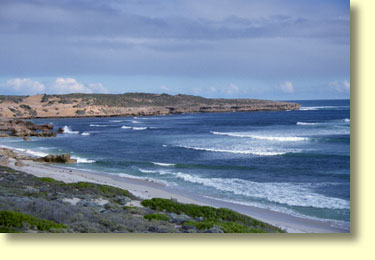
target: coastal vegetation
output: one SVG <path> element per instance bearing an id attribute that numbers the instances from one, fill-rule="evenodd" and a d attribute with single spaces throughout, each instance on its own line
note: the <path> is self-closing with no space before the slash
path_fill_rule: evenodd
<path id="1" fill-rule="evenodd" d="M 66 183 L 47 177 L 40 178 L 0 165 L 0 232 L 6 233 L 17 232 L 44 232 L 103 233 L 107 232 L 168 233 L 244 233 L 283 232 L 281 229 L 228 209 L 217 209 L 211 207 L 180 203 L 174 200 L 155 198 L 143 201 L 126 190 L 111 186 L 86 182 Z"/>

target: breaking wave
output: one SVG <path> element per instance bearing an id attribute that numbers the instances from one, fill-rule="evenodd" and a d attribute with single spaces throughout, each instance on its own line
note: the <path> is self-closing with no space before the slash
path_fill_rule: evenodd
<path id="1" fill-rule="evenodd" d="M 272 151 L 272 152 L 267 151 L 245 150 L 232 150 L 222 149 L 208 148 L 200 147 L 182 146 L 177 146 L 179 147 L 187 149 L 189 149 L 201 151 L 216 152 L 224 153 L 243 154 L 247 154 L 261 156 L 273 156 L 286 154 L 288 152 L 276 152 Z"/>
<path id="2" fill-rule="evenodd" d="M 78 157 L 74 156 L 72 156 L 72 158 L 77 160 L 77 163 L 94 163 L 97 161 L 89 159 L 85 158 Z"/>
<path id="3" fill-rule="evenodd" d="M 68 126 L 64 126 L 63 128 L 63 132 L 66 134 L 79 134 L 79 131 L 74 131 Z"/>
<path id="4" fill-rule="evenodd" d="M 91 124 L 88 126 L 93 127 L 104 127 L 117 126 L 115 125 L 111 125 L 97 124 Z"/>
<path id="5" fill-rule="evenodd" d="M 148 127 L 132 127 L 133 130 L 144 130 L 148 129 Z"/>
<path id="6" fill-rule="evenodd" d="M 169 163 L 164 163 L 156 162 L 152 162 L 152 164 L 160 166 L 171 167 L 176 165 L 177 164 Z"/>
<path id="7" fill-rule="evenodd" d="M 187 182 L 199 184 L 217 189 L 217 190 L 224 191 L 239 195 L 261 199 L 265 199 L 271 202 L 292 206 L 313 207 L 317 208 L 340 209 L 350 209 L 350 202 L 342 199 L 334 198 L 315 193 L 311 190 L 313 184 L 276 183 L 270 182 L 262 183 L 233 178 L 223 179 L 225 178 L 212 178 L 208 179 L 179 172 L 176 173 L 176 177 Z"/>
<path id="8" fill-rule="evenodd" d="M 310 139 L 305 137 L 291 136 L 268 136 L 256 135 L 241 133 L 233 133 L 221 132 L 211 131 L 212 134 L 217 135 L 222 135 L 234 137 L 247 138 L 257 139 L 261 140 L 278 141 L 286 142 L 297 141 L 305 141 Z"/>
<path id="9" fill-rule="evenodd" d="M 320 124 L 318 123 L 304 122 L 297 122 L 296 125 L 311 126 Z"/>

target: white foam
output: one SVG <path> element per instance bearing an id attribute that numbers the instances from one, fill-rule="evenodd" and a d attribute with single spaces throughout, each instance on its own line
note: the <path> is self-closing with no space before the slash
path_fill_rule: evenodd
<path id="1" fill-rule="evenodd" d="M 22 153 L 32 155 L 30 156 L 40 157 L 44 157 L 48 155 L 49 154 L 39 151 L 31 150 L 29 149 L 17 148 L 9 146 L 4 145 L 0 145 L 0 147 L 14 150 Z M 44 148 L 45 147 L 40 147 L 40 149 Z"/>
<path id="2" fill-rule="evenodd" d="M 318 110 L 322 110 L 337 109 L 350 108 L 350 106 L 312 106 L 310 107 L 302 107 L 299 109 L 303 111 Z"/>
<path id="3" fill-rule="evenodd" d="M 143 173 L 158 173 L 158 171 L 156 170 L 149 170 L 138 168 L 139 171 Z"/>
<path id="4" fill-rule="evenodd" d="M 297 122 L 296 125 L 310 126 L 314 125 L 318 125 L 319 123 L 304 122 Z"/>
<path id="5" fill-rule="evenodd" d="M 88 132 L 84 132 L 80 135 L 85 136 L 89 136 L 91 134 Z"/>
<path id="6" fill-rule="evenodd" d="M 115 174 L 118 176 L 125 178 L 135 179 L 148 181 L 157 183 L 167 186 L 170 184 L 167 182 L 162 180 L 156 179 L 145 177 L 143 177 L 135 176 L 123 173 L 119 173 L 121 174 Z"/>
<path id="7" fill-rule="evenodd" d="M 93 127 L 104 127 L 117 126 L 112 124 L 110 125 L 95 124 L 91 124 L 88 126 Z"/>
<path id="8" fill-rule="evenodd" d="M 66 134 L 79 134 L 79 131 L 74 131 L 68 126 L 64 126 L 63 128 L 63 132 Z"/>
<path id="9" fill-rule="evenodd" d="M 134 123 L 132 124 L 137 124 L 141 123 L 141 122 L 134 120 L 130 122 Z"/>
<path id="10" fill-rule="evenodd" d="M 74 156 L 72 156 L 72 159 L 76 159 L 77 161 L 77 163 L 94 163 L 97 161 L 89 159 L 85 158 L 78 157 Z"/>
<path id="11" fill-rule="evenodd" d="M 48 153 L 46 153 L 38 151 L 26 149 L 16 148 L 12 148 L 15 150 L 26 153 L 27 154 L 29 154 L 33 156 L 40 157 L 44 157 L 48 155 Z"/>
<path id="12" fill-rule="evenodd" d="M 187 182 L 199 184 L 217 189 L 217 190 L 229 192 L 238 195 L 261 199 L 265 199 L 271 202 L 293 206 L 336 209 L 350 209 L 350 202 L 342 199 L 327 197 L 311 190 L 312 184 L 274 183 L 270 182 L 264 183 L 255 182 L 234 178 L 204 178 L 187 174 L 180 172 L 176 173 L 176 177 Z"/>
<path id="13" fill-rule="evenodd" d="M 139 130 L 137 131 L 141 130 L 145 130 L 150 128 L 148 127 L 135 127 L 125 126 L 125 125 L 120 128 L 125 129 Z"/>
<path id="14" fill-rule="evenodd" d="M 350 119 L 346 118 L 345 117 L 344 122 L 349 123 L 350 123 Z"/>
<path id="15" fill-rule="evenodd" d="M 212 134 L 218 135 L 222 135 L 234 137 L 245 138 L 249 138 L 262 140 L 277 141 L 285 142 L 298 141 L 304 141 L 309 139 L 305 137 L 291 136 L 269 136 L 257 135 L 242 133 L 235 133 L 223 132 L 219 132 L 211 131 Z"/>
<path id="16" fill-rule="evenodd" d="M 123 122 L 126 120 L 110 120 L 109 122 L 120 123 L 118 122 Z"/>
<path id="17" fill-rule="evenodd" d="M 183 148 L 197 150 L 201 151 L 218 152 L 224 153 L 243 154 L 248 154 L 262 156 L 273 156 L 286 154 L 288 152 L 275 152 L 265 151 L 257 150 L 259 151 L 253 150 L 231 150 L 223 149 L 207 148 L 201 147 L 181 146 L 177 146 Z"/>
<path id="18" fill-rule="evenodd" d="M 148 129 L 148 127 L 132 127 L 133 130 L 144 130 Z"/>
<path id="19" fill-rule="evenodd" d="M 151 162 L 155 165 L 169 167 L 175 166 L 177 164 L 169 163 L 165 163 L 155 162 Z"/>

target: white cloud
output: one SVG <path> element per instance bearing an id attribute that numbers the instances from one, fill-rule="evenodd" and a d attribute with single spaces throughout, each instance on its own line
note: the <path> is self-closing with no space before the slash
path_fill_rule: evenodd
<path id="1" fill-rule="evenodd" d="M 335 81 L 329 82 L 329 86 L 335 89 L 336 91 L 341 92 L 349 92 L 350 90 L 350 82 L 347 80 L 340 81 L 336 80 Z"/>
<path id="2" fill-rule="evenodd" d="M 280 84 L 280 86 L 279 86 L 282 92 L 289 94 L 294 93 L 294 88 L 292 82 L 288 81 L 285 82 Z"/>
<path id="3" fill-rule="evenodd" d="M 15 79 L 10 79 L 5 82 L 4 86 L 8 93 L 8 91 L 13 93 L 22 94 L 40 94 L 44 92 L 45 88 L 44 84 L 40 83 L 39 81 L 35 81 L 31 79 L 25 78 L 13 78 Z"/>
<path id="4" fill-rule="evenodd" d="M 170 90 L 167 86 L 163 85 L 159 88 L 162 88 L 160 89 L 167 92 L 171 91 Z"/>
<path id="5" fill-rule="evenodd" d="M 109 90 L 108 89 L 104 87 L 102 83 L 98 82 L 99 83 L 90 83 L 89 82 L 88 87 L 92 92 L 99 93 L 109 93 Z"/>
<path id="6" fill-rule="evenodd" d="M 104 87 L 102 83 L 98 82 L 94 83 L 89 83 L 86 85 L 77 81 L 76 79 L 72 78 L 66 78 L 58 77 L 55 81 L 48 83 L 41 83 L 41 82 L 26 78 L 15 78 L 7 80 L 4 84 L 0 84 L 0 88 L 4 93 L 11 94 L 18 94 L 29 95 L 49 93 L 50 94 L 57 94 L 80 93 L 109 93 L 108 89 Z"/>
<path id="7" fill-rule="evenodd" d="M 50 92 L 57 94 L 78 93 L 93 93 L 93 91 L 89 88 L 88 88 L 83 84 L 78 82 L 76 79 L 72 78 L 61 78 L 61 77 L 56 79 L 54 83 L 52 83 L 49 87 Z"/>
<path id="8" fill-rule="evenodd" d="M 232 83 L 224 90 L 225 93 L 229 95 L 233 95 L 239 93 L 239 87 L 236 85 Z"/>

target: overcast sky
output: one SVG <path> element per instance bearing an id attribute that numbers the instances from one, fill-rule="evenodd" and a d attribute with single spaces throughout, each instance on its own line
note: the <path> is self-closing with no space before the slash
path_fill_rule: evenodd
<path id="1" fill-rule="evenodd" d="M 0 0 L 0 94 L 68 93 L 72 92 L 99 93 L 147 92 L 176 94 L 180 93 L 214 97 L 243 97 L 288 100 L 350 98 L 350 0 L 196 0 L 4 0 Z"/>

